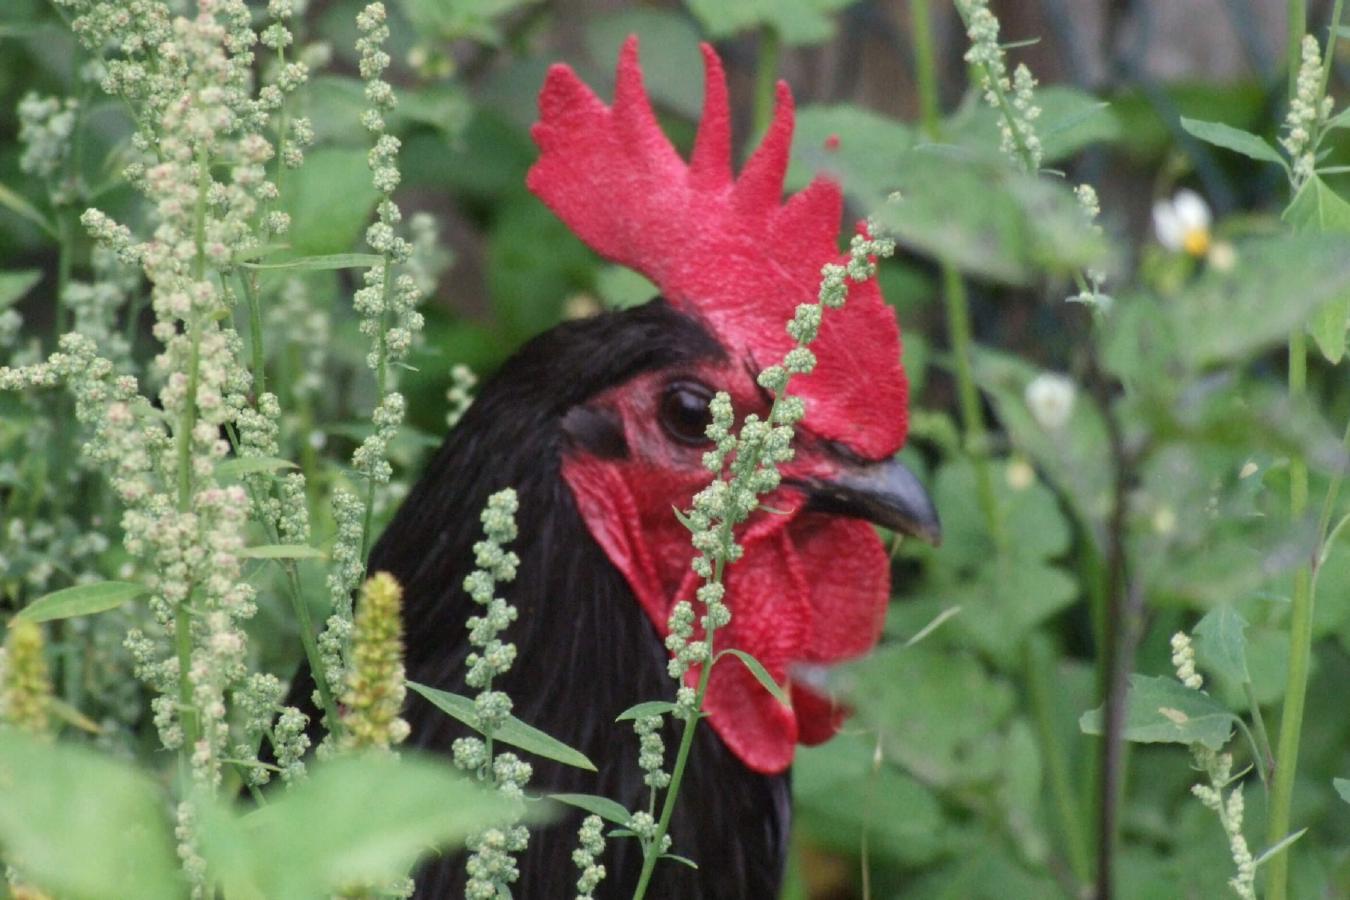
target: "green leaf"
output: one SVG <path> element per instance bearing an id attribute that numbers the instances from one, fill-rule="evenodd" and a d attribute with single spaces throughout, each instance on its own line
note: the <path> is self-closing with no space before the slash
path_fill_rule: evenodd
<path id="1" fill-rule="evenodd" d="M 236 251 L 232 255 L 232 259 L 235 264 L 241 264 L 277 254 L 291 249 L 289 244 L 280 243 L 276 244 L 263 244 Z"/>
<path id="2" fill-rule="evenodd" d="M 90 734 L 98 735 L 103 733 L 104 729 L 74 706 L 58 697 L 51 697 L 48 701 L 49 707 L 53 716 L 62 721 Z"/>
<path id="3" fill-rule="evenodd" d="M 15 618 L 33 622 L 41 622 L 99 613 L 119 606 L 150 591 L 146 586 L 130 582 L 105 581 L 71 587 L 47 594 L 25 607 L 16 614 Z"/>
<path id="4" fill-rule="evenodd" d="M 444 41 L 470 39 L 488 45 L 498 45 L 504 37 L 498 20 L 512 13 L 541 2 L 541 0 L 458 0 L 452 3 L 445 0 L 402 0 L 400 5 L 416 27 L 415 33 L 425 38 L 437 37 Z"/>
<path id="5" fill-rule="evenodd" d="M 270 545 L 261 545 L 245 548 L 237 554 L 244 558 L 272 560 L 277 559 L 321 559 L 326 558 L 325 554 L 316 548 L 300 544 L 272 544 Z"/>
<path id="6" fill-rule="evenodd" d="M 806 186 L 821 169 L 847 175 L 858 188 L 882 192 L 894 187 L 908 153 L 918 141 L 915 132 L 905 124 L 867 109 L 847 104 L 810 104 L 797 109 L 792 158 L 786 182 L 790 190 L 797 190 Z"/>
<path id="7" fill-rule="evenodd" d="M 1259 854 L 1253 861 L 1253 866 L 1258 867 L 1282 852 L 1306 833 L 1309 829 L 1305 827 L 1289 834 Z"/>
<path id="8" fill-rule="evenodd" d="M 1066 275 L 1101 263 L 1107 247 L 1101 236 L 1084 226 L 1083 212 L 1069 189 L 1060 183 L 1019 173 L 1002 157 L 978 156 L 965 148 L 919 146 L 904 155 L 897 170 L 883 182 L 875 182 L 839 163 L 821 159 L 820 168 L 837 173 L 851 197 L 894 235 L 898 243 L 914 251 L 951 264 L 979 278 L 1017 286 L 1033 284 L 1047 272 Z M 885 199 L 898 190 L 898 201 Z"/>
<path id="9" fill-rule="evenodd" d="M 634 720 L 650 716 L 662 716 L 668 714 L 676 709 L 676 705 L 668 701 L 645 701 L 634 705 L 625 710 L 616 717 L 615 721 Z"/>
<path id="10" fill-rule="evenodd" d="M 1237 245 L 1237 263 L 1226 272 L 1211 268 L 1164 308 L 1184 362 L 1196 367 L 1237 360 L 1284 341 L 1291 330 L 1301 327 L 1322 306 L 1350 294 L 1350 234 L 1299 234 L 1249 240 Z"/>
<path id="11" fill-rule="evenodd" d="M 1188 744 L 1199 743 L 1215 751 L 1221 750 L 1231 737 L 1235 716 L 1207 694 L 1186 687 L 1171 677 L 1154 677 L 1135 674 L 1130 676 L 1125 706 L 1124 736 L 1126 740 L 1141 743 L 1171 743 Z M 1103 735 L 1103 707 L 1084 713 L 1080 720 L 1080 728 L 1085 734 Z"/>
<path id="12" fill-rule="evenodd" d="M 39 270 L 18 270 L 12 271 L 0 272 L 0 309 L 3 309 L 20 299 L 40 281 L 43 273 Z"/>
<path id="13" fill-rule="evenodd" d="M 382 255 L 367 253 L 335 253 L 316 256 L 307 256 L 284 261 L 265 263 L 246 262 L 241 264 L 246 268 L 258 270 L 275 270 L 282 269 L 312 271 L 345 269 L 352 268 L 369 268 L 383 262 Z"/>
<path id="14" fill-rule="evenodd" d="M 644 276 L 624 266 L 610 265 L 599 269 L 596 278 L 596 290 L 603 302 L 611 309 L 625 309 L 643 304 L 659 294 L 659 290 Z"/>
<path id="15" fill-rule="evenodd" d="M 500 741 L 539 756 L 589 771 L 597 771 L 596 767 L 584 754 L 513 716 L 492 734 L 494 741 Z M 430 687 L 408 680 L 408 687 L 425 698 L 439 709 L 471 728 L 478 730 L 477 717 L 473 699 Z"/>
<path id="16" fill-rule="evenodd" d="M 856 855 L 864 833 L 872 852 L 882 859 L 907 863 L 916 869 L 936 859 L 950 837 L 949 824 L 933 791 L 892 761 L 876 766 L 877 736 L 851 727 L 821 746 L 799 747 L 792 767 L 794 816 L 793 830 L 824 850 Z M 912 760 L 922 768 L 927 779 L 933 759 L 920 739 L 891 756 L 891 760 Z M 994 733 L 986 729 L 979 739 L 988 746 Z M 889 733 L 883 747 L 892 745 L 890 738 L 905 739 Z M 951 897 L 972 897 L 976 895 L 958 894 Z"/>
<path id="17" fill-rule="evenodd" d="M 597 795 L 575 793 L 549 794 L 550 799 L 579 808 L 599 816 L 608 821 L 621 826 L 627 825 L 631 817 L 631 813 L 623 806 L 610 798 Z"/>
<path id="18" fill-rule="evenodd" d="M 1074 404 L 1069 419 L 1061 429 L 1052 433 L 1038 423 L 1026 403 L 1026 388 L 1043 370 L 1014 355 L 976 346 L 974 353 L 975 377 L 991 401 L 1001 423 L 1008 432 L 1014 446 L 1032 458 L 1046 477 L 1068 500 L 1082 521 L 1104 525 L 1112 483 L 1109 443 L 1106 425 L 1096 405 L 1083 396 Z"/>
<path id="19" fill-rule="evenodd" d="M 44 740 L 13 730 L 0 731 L 0 841 L 8 861 L 19 865 L 24 877 L 46 891 L 61 896 L 84 898 L 108 897 L 111 885 L 118 896 L 169 900 L 186 895 L 165 813 L 168 806 L 157 785 L 149 777 L 103 754 L 85 748 Z"/>
<path id="20" fill-rule="evenodd" d="M 740 649 L 730 648 L 719 652 L 714 660 L 714 664 L 719 660 L 728 655 L 733 656 L 741 661 L 761 685 L 776 699 L 785 706 L 791 706 L 790 697 L 782 686 L 776 682 L 764 667 L 754 656 Z"/>
<path id="21" fill-rule="evenodd" d="M 1342 778 L 1333 778 L 1333 787 L 1344 802 L 1350 803 L 1350 779 Z"/>
<path id="22" fill-rule="evenodd" d="M 1200 663 L 1223 677 L 1240 684 L 1251 680 L 1246 661 L 1246 644 L 1245 631 L 1247 623 L 1231 604 L 1224 604 L 1213 609 L 1202 618 L 1195 628 L 1196 643 L 1195 647 Z"/>
<path id="23" fill-rule="evenodd" d="M 1042 111 L 1038 121 L 1038 130 L 1046 165 L 1067 159 L 1091 144 L 1118 140 L 1121 135 L 1121 124 L 1109 105 L 1084 91 L 1059 85 L 1050 85 L 1036 91 L 1036 102 Z M 1000 111 L 982 103 L 965 105 L 945 122 L 942 133 L 945 139 L 977 151 L 999 146 L 1003 117 Z"/>
<path id="24" fill-rule="evenodd" d="M 855 0 L 741 0 L 735 3 L 722 0 L 690 0 L 686 5 L 712 38 L 724 39 L 748 30 L 768 29 L 775 33 L 788 45 L 797 45 L 818 43 L 828 40 L 835 33 L 835 24 L 830 14 L 852 4 Z"/>
<path id="25" fill-rule="evenodd" d="M 5 185 L 0 183 L 0 206 L 7 208 L 12 212 L 36 225 L 52 238 L 57 238 L 57 230 L 43 214 L 24 198 Z"/>
<path id="26" fill-rule="evenodd" d="M 292 461 L 276 457 L 237 457 L 219 462 L 215 467 L 214 473 L 217 478 L 235 478 L 245 475 L 276 471 L 285 468 L 299 468 Z"/>
<path id="27" fill-rule="evenodd" d="M 331 146 L 317 148 L 307 153 L 304 166 L 288 176 L 283 200 L 291 217 L 290 237 L 293 249 L 300 254 L 317 256 L 346 253 L 365 229 L 378 196 L 369 179 L 366 150 L 360 148 Z"/>
<path id="28" fill-rule="evenodd" d="M 693 860 L 676 854 L 664 853 L 660 855 L 659 859 L 667 859 L 687 866 L 696 870 L 700 867 Z"/>
<path id="29" fill-rule="evenodd" d="M 1218 122 L 1204 121 L 1183 117 L 1179 119 L 1183 129 L 1193 136 L 1207 143 L 1245 155 L 1256 160 L 1276 163 L 1288 172 L 1288 164 L 1273 146 L 1255 134 Z"/>
<path id="30" fill-rule="evenodd" d="M 1313 175 L 1301 188 L 1282 216 L 1299 233 L 1350 233 L 1350 205 L 1335 192 L 1319 176 Z M 1333 364 L 1339 363 L 1346 351 L 1347 325 L 1350 320 L 1350 291 L 1345 291 L 1338 297 L 1327 303 L 1313 314 L 1308 323 L 1308 329 L 1325 358 Z"/>
<path id="31" fill-rule="evenodd" d="M 345 755 L 312 764 L 309 777 L 284 791 L 270 794 L 270 803 L 243 816 L 222 804 L 206 808 L 200 831 L 204 855 L 224 884 L 226 897 L 277 897 L 316 900 L 352 883 L 381 883 L 404 875 L 418 857 L 433 849 L 458 847 L 474 831 L 505 821 L 518 806 L 462 776 L 444 761 L 404 750 L 399 758 L 386 755 Z M 543 810 L 531 804 L 532 819 Z"/>

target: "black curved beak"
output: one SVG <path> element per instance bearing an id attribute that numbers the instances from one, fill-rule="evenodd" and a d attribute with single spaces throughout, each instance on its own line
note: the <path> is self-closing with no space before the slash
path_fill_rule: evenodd
<path id="1" fill-rule="evenodd" d="M 878 462 L 848 462 L 841 467 L 839 474 L 829 479 L 808 479 L 798 483 L 808 497 L 807 509 L 815 511 L 864 519 L 894 531 L 916 537 L 934 546 L 940 545 L 942 538 L 940 519 L 928 492 L 913 473 L 897 459 Z"/>

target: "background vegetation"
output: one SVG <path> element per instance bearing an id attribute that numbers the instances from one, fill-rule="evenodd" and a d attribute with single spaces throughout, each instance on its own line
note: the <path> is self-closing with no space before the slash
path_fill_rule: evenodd
<path id="1" fill-rule="evenodd" d="M 1219 816 L 1191 791 L 1219 771 L 1212 750 L 1232 753 L 1232 781 L 1217 779 L 1224 798 L 1242 791 L 1241 824 L 1260 897 L 1350 896 L 1350 804 L 1350 677 L 1350 551 L 1339 526 L 1350 505 L 1340 488 L 1350 398 L 1344 361 L 1350 282 L 1350 206 L 1342 199 L 1345 132 L 1319 98 L 1350 86 L 1332 3 L 997 2 L 1005 41 L 1045 40 L 1008 51 L 1043 82 L 1023 106 L 1014 82 L 994 108 L 984 102 L 981 59 L 967 63 L 969 4 L 822 0 L 754 4 L 397 0 L 389 4 L 393 82 L 402 101 L 387 127 L 401 138 L 399 204 L 436 218 L 410 232 L 426 325 L 397 374 L 407 420 L 387 448 L 395 477 L 372 494 L 376 531 L 445 430 L 453 365 L 486 375 L 526 338 L 568 317 L 647 300 L 648 284 L 596 258 L 524 188 L 536 94 L 549 63 L 565 59 L 606 97 L 620 41 L 637 32 L 649 86 L 669 135 L 687 151 L 701 104 L 697 41 L 714 40 L 730 71 L 740 147 L 750 147 L 768 115 L 775 75 L 789 79 L 800 103 L 791 187 L 825 166 L 842 178 L 856 214 L 877 213 L 900 245 L 879 276 L 903 326 L 914 421 L 905 455 L 933 489 L 947 537 L 940 550 L 896 544 L 896 597 L 882 647 L 836 677 L 857 714 L 834 742 L 798 753 L 791 897 L 1076 898 L 1109 879 L 1124 898 L 1221 897 L 1241 868 L 1228 799 Z M 72 326 L 133 372 L 158 352 L 142 276 L 98 256 L 78 217 L 91 204 L 143 235 L 153 227 L 146 204 L 124 177 L 132 125 L 125 104 L 101 93 L 58 5 L 8 0 L 0 18 L 0 363 L 43 360 Z M 352 301 L 361 274 L 327 268 L 258 270 L 268 381 L 282 409 L 276 453 L 303 471 L 314 548 L 333 546 L 333 491 L 366 485 L 351 463 L 381 396 Z M 75 401 L 57 391 L 0 392 L 0 608 L 6 618 L 59 588 L 144 577 L 122 543 L 119 506 L 102 470 L 81 460 Z M 174 776 L 124 635 L 152 618 L 137 602 L 43 626 L 62 742 L 95 747 L 78 782 L 33 781 L 0 812 L 0 849 L 34 860 L 44 843 L 23 843 L 25 812 L 134 778 L 106 758 L 132 761 L 161 784 Z M 285 172 L 277 207 L 291 216 L 285 258 L 354 253 L 381 197 L 370 183 L 355 21 L 361 2 L 311 2 L 290 24 L 313 74 L 288 102 L 315 130 L 303 167 Z M 247 624 L 249 669 L 286 677 L 303 654 L 289 574 L 314 622 L 331 611 L 322 561 L 249 561 L 259 611 Z M 136 846 L 174 841 L 138 787 L 125 788 L 126 802 L 82 831 L 55 817 L 49 827 L 109 848 L 82 859 L 90 878 L 68 896 L 106 897 L 97 876 L 117 868 L 116 813 L 135 826 Z M 24 116 L 49 123 L 63 108 L 22 111 L 30 96 L 70 98 L 69 147 L 46 173 L 34 170 Z M 1302 143 L 1292 145 L 1304 22 L 1328 59 Z M 409 803 L 441 783 L 430 769 L 393 777 L 377 765 L 344 783 L 382 783 Z M 315 822 L 314 846 L 291 849 L 320 867 L 344 846 Z M 246 856 L 233 830 L 205 825 L 219 860 Z M 1204 692 L 1177 678 L 1191 658 L 1173 634 L 1191 632 Z M 1093 226 L 1072 191 L 1095 184 L 1102 212 Z M 51 756 L 18 749 L 7 764 L 40 774 Z M 1212 222 L 1176 194 L 1183 187 L 1200 193 Z M 1042 156 L 1034 158 L 1018 121 L 1032 121 Z M 443 821 L 427 827 L 442 842 L 464 835 Z M 408 862 L 396 852 L 375 871 L 396 875 Z M 1086 733 L 1119 730 L 1133 743 L 1119 746 Z M 247 770 L 225 765 L 227 795 Z M 1010 155 L 999 152 L 1001 128 L 1014 129 Z M 289 867 L 278 857 L 259 883 Z"/>

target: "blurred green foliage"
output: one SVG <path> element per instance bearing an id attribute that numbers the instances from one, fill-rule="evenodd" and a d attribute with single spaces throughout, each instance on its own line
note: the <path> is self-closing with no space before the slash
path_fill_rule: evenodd
<path id="1" fill-rule="evenodd" d="M 939 551 L 901 545 L 886 641 L 869 657 L 835 674 L 856 715 L 838 739 L 800 752 L 794 775 L 798 829 L 790 897 L 1077 897 L 1092 872 L 1099 742 L 1081 732 L 1079 718 L 1100 704 L 1104 644 L 1122 629 L 1138 632 L 1128 738 L 1151 743 L 1130 748 L 1121 818 L 1120 898 L 1222 897 L 1231 873 L 1227 845 L 1214 817 L 1189 794 L 1197 779 L 1183 746 L 1194 741 L 1217 747 L 1246 707 L 1245 679 L 1271 724 L 1286 690 L 1291 571 L 1319 547 L 1315 520 L 1289 522 L 1286 502 L 1291 457 L 1307 458 L 1315 509 L 1344 464 L 1340 425 L 1350 413 L 1342 367 L 1350 311 L 1350 212 L 1333 174 L 1309 179 L 1281 218 L 1268 166 L 1197 142 L 1180 115 L 1273 136 L 1271 110 L 1282 102 L 1282 78 L 1209 84 L 1120 80 L 1100 95 L 1060 84 L 1038 92 L 1047 165 L 1064 168 L 1074 180 L 1107 173 L 1105 235 L 1087 229 L 1069 187 L 1072 181 L 1020 174 L 996 155 L 998 120 L 968 92 L 933 133 L 864 106 L 859 99 L 802 103 L 790 176 L 791 189 L 825 170 L 843 181 L 855 214 L 879 213 L 906 252 L 881 275 L 906 329 L 906 364 L 915 396 L 910 462 L 929 473 L 947 541 Z M 391 451 L 405 481 L 440 439 L 454 362 L 490 373 L 518 344 L 568 316 L 647 300 L 650 286 L 597 258 L 524 189 L 534 155 L 528 132 L 548 64 L 565 58 L 606 96 L 618 43 L 640 34 L 649 86 L 665 125 L 686 151 L 702 101 L 696 41 L 720 40 L 734 78 L 754 81 L 778 48 L 829 42 L 856 52 L 856 18 L 841 37 L 839 1 L 693 3 L 613 10 L 533 0 L 403 0 L 392 5 L 406 207 L 439 215 L 457 263 L 426 308 L 426 338 L 413 355 L 403 385 L 411 424 Z M 81 55 L 50 4 L 8 0 L 0 13 L 0 312 L 13 307 L 27 325 L 13 352 L 52 350 L 58 262 L 50 229 L 69 215 L 19 172 L 14 108 L 27 92 L 81 97 L 80 153 L 72 163 L 86 201 L 141 230 L 147 225 L 130 189 L 119 179 L 130 131 L 121 108 L 80 78 Z M 160 788 L 144 775 L 79 749 L 38 747 L 6 735 L 0 761 L 0 844 L 76 898 L 137 869 L 139 896 L 172 896 L 178 888 Z M 332 890 L 320 874 L 332 857 L 355 865 L 350 877 L 385 878 L 427 839 L 446 839 L 467 827 L 447 811 L 486 802 L 415 767 L 391 787 L 380 766 L 330 775 L 246 828 L 227 811 L 207 825 L 207 852 L 248 863 L 254 885 L 286 883 L 286 897 Z M 53 424 L 43 403 L 0 394 L 0 599 L 13 610 L 84 575 L 116 580 L 125 561 L 108 490 L 75 462 L 69 414 Z M 263 274 L 267 302 L 286 331 L 268 344 L 272 377 L 284 396 L 283 453 L 313 471 L 311 502 L 351 479 L 344 460 L 368 429 L 371 396 L 346 271 Z M 1350 895 L 1350 807 L 1331 788 L 1350 773 L 1350 549 L 1333 542 L 1318 570 L 1314 661 L 1293 810 L 1308 833 L 1294 846 L 1293 897 Z M 286 180 L 291 256 L 353 252 L 375 203 L 351 46 L 358 2 L 315 4 L 299 29 L 332 49 L 330 72 L 301 93 L 300 109 L 315 122 L 319 144 Z M 133 605 L 52 629 L 52 670 L 100 749 L 156 765 L 142 693 L 119 636 L 145 616 Z M 1213 234 L 1233 245 L 1228 267 L 1163 251 L 1131 196 L 1163 199 L 1180 183 L 1217 186 L 1226 198 Z M 991 444 L 973 449 L 962 438 L 955 413 L 953 348 L 940 303 L 944 264 L 969 283 L 979 346 L 972 351 Z M 296 627 L 265 560 L 250 574 L 263 589 L 252 626 L 256 662 L 271 672 L 289 672 L 301 654 Z M 1078 397 L 1062 427 L 1047 428 L 1027 405 L 1028 387 L 1046 368 L 1069 372 Z M 1167 638 L 1204 619 L 1199 664 L 1214 681 L 1207 697 L 1173 680 Z M 1114 529 L 1141 602 L 1128 621 L 1111 621 L 1101 585 Z M 1302 399 L 1282 390 L 1282 342 L 1306 323 L 1319 351 Z M 1097 313 L 1065 301 L 1074 273 L 1090 265 L 1109 271 L 1110 310 Z M 1266 789 L 1247 775 L 1249 840 L 1259 850 Z M 20 820 L 23 808 L 99 810 L 38 828 Z M 285 313 L 284 292 L 303 293 L 300 311 L 320 311 L 329 333 Z M 153 353 L 136 309 L 124 317 L 132 355 Z M 1113 521 L 1120 448 L 1129 455 L 1124 522 Z M 1000 534 L 981 507 L 978 462 L 990 472 Z M 737 89 L 741 146 L 753 124 L 751 91 Z M 327 612 L 321 577 L 306 578 L 316 617 Z M 89 242 L 76 236 L 70 266 L 88 271 Z M 888 16 L 889 6 L 859 2 L 841 15 Z M 1240 767 L 1258 761 L 1244 742 L 1231 743 Z M 327 545 L 331 522 L 317 521 L 316 543 Z M 1343 496 L 1330 505 L 1333 524 L 1348 508 Z M 383 496 L 378 515 L 388 517 L 398 494 Z M 346 852 L 380 838 L 371 857 Z M 297 393 L 307 373 L 324 389 Z M 79 536 L 100 529 L 113 537 L 90 543 Z"/>

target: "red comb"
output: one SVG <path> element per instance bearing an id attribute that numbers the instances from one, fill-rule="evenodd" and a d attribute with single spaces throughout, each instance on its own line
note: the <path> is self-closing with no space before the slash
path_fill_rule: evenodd
<path id="1" fill-rule="evenodd" d="M 685 164 L 660 128 L 644 88 L 635 37 L 628 38 L 620 52 L 614 105 L 606 106 L 567 66 L 553 65 L 539 97 L 540 119 L 531 132 L 542 153 L 528 174 L 527 186 L 598 254 L 647 275 L 676 307 L 700 315 L 734 356 L 749 356 L 757 368 L 778 362 L 794 342 L 784 330 L 798 303 L 815 301 L 822 264 L 841 260 L 838 244 L 843 203 L 839 186 L 823 176 L 783 202 L 782 197 L 794 123 L 794 104 L 787 85 L 779 81 L 773 122 L 759 147 L 735 179 L 731 170 L 730 116 L 725 74 L 712 47 L 702 45 L 705 68 L 705 105 L 690 162 Z M 889 456 L 903 444 L 906 430 L 906 382 L 900 363 L 899 329 L 874 280 L 852 285 L 845 308 L 827 313 L 819 336 L 812 346 L 819 363 L 811 375 L 793 380 L 792 391 L 806 401 L 805 427 L 819 437 L 842 442 L 867 459 Z"/>

